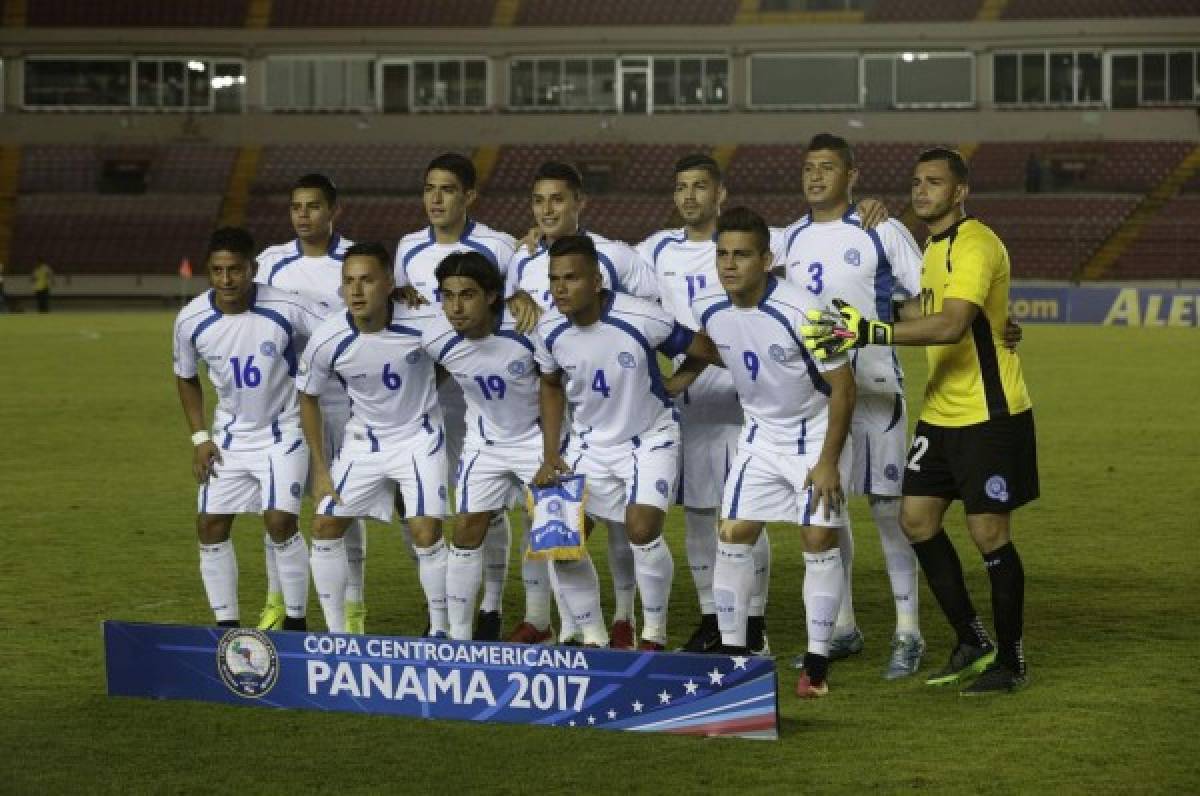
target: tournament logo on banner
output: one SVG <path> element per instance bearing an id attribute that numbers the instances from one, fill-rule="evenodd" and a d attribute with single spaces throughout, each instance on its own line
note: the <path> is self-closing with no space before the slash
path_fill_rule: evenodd
<path id="1" fill-rule="evenodd" d="M 702 655 L 337 634 L 278 632 L 106 621 L 104 627 L 109 695 L 206 701 L 232 704 L 462 720 L 716 736 L 725 735 L 765 739 L 777 739 L 777 680 L 774 659 L 749 656 Z"/>

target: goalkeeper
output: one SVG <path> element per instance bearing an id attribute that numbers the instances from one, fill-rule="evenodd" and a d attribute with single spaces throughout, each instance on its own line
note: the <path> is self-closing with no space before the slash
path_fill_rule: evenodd
<path id="1" fill-rule="evenodd" d="M 936 147 L 919 155 L 912 183 L 912 204 L 917 214 L 928 226 L 931 236 L 922 260 L 921 295 L 897 307 L 897 323 L 866 319 L 858 309 L 835 299 L 833 311 L 811 311 L 802 332 L 807 346 L 821 359 L 868 345 L 926 345 L 929 372 L 923 407 L 903 475 L 901 522 L 934 595 L 958 637 L 947 666 L 926 678 L 931 686 L 958 685 L 977 675 L 960 693 L 971 696 L 1011 692 L 1025 685 L 1028 675 L 1022 647 L 1024 588 L 1023 565 L 1011 538 L 1010 514 L 1039 495 L 1033 412 L 1017 354 L 1004 346 L 1011 269 L 1005 246 L 990 228 L 965 214 L 964 202 L 968 192 L 968 169 L 959 152 Z M 991 584 L 995 643 L 983 627 L 967 590 L 958 553 L 942 527 L 946 510 L 955 498 L 964 502 L 968 532 L 982 555 Z"/>

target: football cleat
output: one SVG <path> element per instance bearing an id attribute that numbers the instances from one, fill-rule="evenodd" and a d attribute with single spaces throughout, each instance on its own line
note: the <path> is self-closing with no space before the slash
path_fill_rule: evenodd
<path id="1" fill-rule="evenodd" d="M 922 637 L 917 634 L 898 634 L 893 636 L 891 655 L 883 676 L 887 680 L 894 680 L 910 676 L 916 673 L 920 666 L 921 660 L 926 648 Z"/>
<path id="2" fill-rule="evenodd" d="M 764 616 L 749 616 L 747 627 L 747 645 L 752 655 L 759 656 L 770 656 L 769 642 L 766 632 L 766 622 Z"/>
<path id="3" fill-rule="evenodd" d="M 553 631 L 549 626 L 544 630 L 539 630 L 533 624 L 523 621 L 510 633 L 506 640 L 511 643 L 534 644 L 545 643 L 553 640 Z"/>
<path id="4" fill-rule="evenodd" d="M 426 635 L 426 637 L 434 639 L 449 639 L 449 635 L 447 630 L 438 630 L 433 632 Z"/>
<path id="5" fill-rule="evenodd" d="M 682 647 L 677 651 L 692 653 L 705 653 L 717 646 L 721 645 L 721 637 L 715 614 L 703 614 L 698 626 Z"/>
<path id="6" fill-rule="evenodd" d="M 992 694 L 1015 692 L 1027 685 L 1028 679 L 1025 673 L 1017 673 L 999 661 L 993 661 L 979 676 L 971 685 L 961 690 L 959 695 L 966 696 L 984 696 Z"/>
<path id="7" fill-rule="evenodd" d="M 286 614 L 285 604 L 281 593 L 269 593 L 257 625 L 257 630 L 282 630 Z"/>
<path id="8" fill-rule="evenodd" d="M 954 649 L 947 664 L 940 670 L 932 674 L 926 679 L 925 684 L 931 686 L 952 685 L 957 683 L 973 674 L 981 672 L 992 664 L 996 656 L 995 648 L 991 646 L 984 647 L 959 643 Z"/>
<path id="9" fill-rule="evenodd" d="M 634 649 L 636 636 L 634 626 L 632 620 L 615 620 L 610 630 L 610 638 L 609 647 L 615 649 L 621 649 L 630 650 Z"/>
<path id="10" fill-rule="evenodd" d="M 485 611 L 481 610 L 477 614 L 473 640 L 484 641 L 499 641 L 502 627 L 501 613 L 497 611 Z"/>
<path id="11" fill-rule="evenodd" d="M 817 681 L 811 678 L 807 672 L 803 672 L 799 677 L 796 684 L 795 689 L 796 696 L 803 699 L 811 699 L 825 697 L 829 692 L 828 683 L 824 679 Z"/>
<path id="12" fill-rule="evenodd" d="M 345 632 L 347 633 L 360 635 L 365 634 L 365 622 L 366 612 L 365 603 L 353 601 L 345 601 Z"/>
<path id="13" fill-rule="evenodd" d="M 728 656 L 731 657 L 746 657 L 752 654 L 748 647 L 742 646 L 726 645 L 722 643 L 706 651 L 707 654 Z"/>
<path id="14" fill-rule="evenodd" d="M 830 660 L 840 660 L 862 652 L 865 644 L 865 637 L 859 628 L 855 627 L 851 633 L 846 634 L 832 638 L 830 642 L 830 650 L 828 656 Z"/>

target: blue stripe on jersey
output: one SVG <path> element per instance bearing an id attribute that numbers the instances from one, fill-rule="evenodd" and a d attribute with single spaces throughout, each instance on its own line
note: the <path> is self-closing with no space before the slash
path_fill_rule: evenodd
<path id="1" fill-rule="evenodd" d="M 881 321 L 892 321 L 892 298 L 895 287 L 895 280 L 891 263 L 888 259 L 883 245 L 876 229 L 870 229 L 865 231 L 873 243 L 877 254 L 877 263 L 874 282 L 876 311 Z"/>
<path id="2" fill-rule="evenodd" d="M 801 526 L 809 526 L 812 515 L 812 507 L 813 489 L 811 485 L 806 490 L 805 507 L 802 518 Z"/>
<path id="3" fill-rule="evenodd" d="M 751 426 L 747 435 L 746 441 L 747 445 L 752 443 L 756 434 L 758 428 L 757 423 L 752 422 Z"/>
<path id="4" fill-rule="evenodd" d="M 228 423 L 223 427 L 222 432 L 226 435 L 221 448 L 227 449 L 230 447 L 233 437 L 232 433 L 229 430 L 236 420 L 237 415 L 232 415 Z"/>
<path id="5" fill-rule="evenodd" d="M 273 419 L 271 426 L 274 442 L 278 443 L 282 441 L 282 436 L 278 421 L 278 417 Z"/>
<path id="6" fill-rule="evenodd" d="M 532 354 L 535 350 L 534 344 L 524 335 L 512 330 L 499 330 L 495 332 L 496 336 L 512 340 L 518 343 L 528 350 Z"/>
<path id="7" fill-rule="evenodd" d="M 904 395 L 899 393 L 895 397 L 894 410 L 889 424 L 885 431 L 885 433 L 895 427 L 901 418 L 904 407 Z"/>
<path id="8" fill-rule="evenodd" d="M 780 311 L 768 303 L 771 294 L 777 283 L 775 277 L 770 277 L 766 294 L 759 305 L 760 310 L 778 321 L 786 330 L 798 348 L 805 362 L 807 371 L 815 389 L 828 397 L 831 392 L 830 385 L 822 377 L 803 342 L 799 338 L 795 330 Z"/>
<path id="9" fill-rule="evenodd" d="M 350 462 L 342 477 L 335 488 L 335 492 L 340 496 L 354 463 Z M 332 497 L 325 498 L 328 502 L 324 513 L 329 516 L 333 516 L 336 504 Z"/>
<path id="10" fill-rule="evenodd" d="M 481 452 L 477 452 L 473 457 L 465 469 L 461 478 L 460 499 L 460 504 L 459 509 L 460 513 L 466 513 L 468 509 L 469 478 L 473 467 Z"/>
<path id="11" fill-rule="evenodd" d="M 554 343 L 559 336 L 569 328 L 571 324 L 569 320 L 564 320 L 561 324 L 553 329 L 545 338 L 545 344 L 548 351 L 552 353 Z"/>
<path id="12" fill-rule="evenodd" d="M 206 480 L 202 487 L 201 494 L 201 501 L 200 514 L 205 514 L 207 505 L 208 483 Z"/>
<path id="13" fill-rule="evenodd" d="M 645 352 L 647 367 L 651 383 L 651 392 L 660 399 L 665 407 L 671 407 L 672 403 L 663 383 L 661 372 L 658 365 L 657 355 L 644 336 L 633 326 L 624 320 L 607 315 L 601 315 L 600 321 L 623 331 L 639 343 Z"/>
<path id="14" fill-rule="evenodd" d="M 488 439 L 485 431 L 483 418 L 481 414 L 477 417 L 477 421 L 480 436 L 488 446 L 494 443 L 489 439 Z"/>
<path id="15" fill-rule="evenodd" d="M 730 299 L 726 298 L 716 302 L 703 311 L 700 320 L 701 326 L 706 328 L 709 319 L 717 312 L 731 307 L 732 303 Z"/>
<path id="16" fill-rule="evenodd" d="M 444 428 L 440 427 L 438 429 L 438 437 L 436 442 L 430 453 L 430 455 L 436 454 L 443 446 L 445 438 Z"/>
<path id="17" fill-rule="evenodd" d="M 865 443 L 865 465 L 864 494 L 871 495 L 872 484 L 871 479 L 871 458 L 870 435 L 866 435 Z"/>
<path id="18" fill-rule="evenodd" d="M 442 362 L 452 348 L 464 339 L 463 335 L 455 333 L 450 338 L 437 355 L 437 361 Z"/>
<path id="19" fill-rule="evenodd" d="M 680 237 L 676 238 L 670 237 L 664 237 L 655 247 L 652 254 L 652 263 L 656 265 L 660 253 L 666 246 L 673 243 L 682 244 L 687 241 L 686 233 L 681 233 Z"/>
<path id="20" fill-rule="evenodd" d="M 807 433 L 807 418 L 801 418 L 801 435 L 797 442 L 797 455 L 804 455 L 806 451 L 805 445 Z"/>
<path id="21" fill-rule="evenodd" d="M 634 468 L 629 500 L 628 502 L 632 504 L 636 502 L 637 493 L 638 489 L 639 475 L 638 461 L 636 456 L 633 458 Z"/>
<path id="22" fill-rule="evenodd" d="M 517 282 L 518 286 L 523 276 L 524 270 L 527 264 L 538 257 L 547 250 L 543 241 L 539 241 L 538 247 L 532 255 L 522 258 L 517 265 Z"/>
<path id="23" fill-rule="evenodd" d="M 422 426 L 424 430 L 428 433 L 432 434 L 434 430 L 430 422 L 428 414 L 424 414 L 422 418 Z"/>
<path id="24" fill-rule="evenodd" d="M 211 315 L 199 323 L 194 330 L 190 338 L 193 346 L 195 345 L 198 338 L 206 329 L 222 317 L 221 313 L 215 311 L 215 314 Z"/>
<path id="25" fill-rule="evenodd" d="M 597 251 L 597 257 L 598 263 L 606 269 L 610 278 L 610 283 L 611 287 L 614 291 L 627 292 L 621 285 L 614 265 L 610 258 L 602 252 Z"/>
<path id="26" fill-rule="evenodd" d="M 292 445 L 285 453 L 286 456 L 294 452 L 300 447 L 303 442 L 303 438 L 296 440 Z"/>
<path id="27" fill-rule="evenodd" d="M 350 334 L 339 342 L 335 348 L 330 361 L 330 369 L 335 371 L 337 360 L 356 339 L 359 335 L 358 329 L 353 325 L 353 321 L 350 319 Z"/>
<path id="28" fill-rule="evenodd" d="M 400 334 L 408 334 L 406 335 L 421 337 L 421 332 L 411 327 L 400 324 L 388 324 L 386 328 L 389 331 Z"/>
<path id="29" fill-rule="evenodd" d="M 786 242 L 785 253 L 789 251 L 797 236 L 803 231 L 811 225 L 812 221 L 811 213 L 808 213 L 796 223 L 800 224 L 792 233 Z"/>
<path id="30" fill-rule="evenodd" d="M 684 352 L 691 345 L 694 338 L 694 332 L 676 321 L 669 336 L 658 346 L 658 350 L 667 356 L 673 358 Z"/>
<path id="31" fill-rule="evenodd" d="M 299 260 L 304 256 L 301 242 L 297 239 L 295 242 L 296 250 L 295 254 L 284 258 L 277 262 L 272 268 L 267 280 L 267 284 L 273 285 L 273 280 L 278 273 L 285 267 L 290 264 Z"/>
<path id="32" fill-rule="evenodd" d="M 432 225 L 428 229 L 428 239 L 418 244 L 408 251 L 402 259 L 401 266 L 404 270 L 407 276 L 407 266 L 412 259 L 423 250 L 432 246 L 436 243 L 436 237 Z"/>
<path id="33" fill-rule="evenodd" d="M 269 475 L 269 480 L 268 501 L 267 510 L 274 510 L 276 501 L 275 492 L 275 478 L 273 466 L 273 458 L 268 457 Z"/>
<path id="34" fill-rule="evenodd" d="M 736 481 L 732 498 L 729 516 L 730 519 L 737 519 L 738 504 L 743 483 L 744 475 L 751 458 L 748 454 L 740 470 Z"/>
<path id="35" fill-rule="evenodd" d="M 372 429 L 368 426 L 366 428 L 366 434 L 371 444 L 371 452 L 380 452 L 380 445 L 378 439 L 374 434 Z"/>
<path id="36" fill-rule="evenodd" d="M 424 490 L 419 468 L 414 455 L 411 460 L 414 473 L 416 480 L 418 499 L 416 510 L 413 516 L 424 516 Z"/>
<path id="37" fill-rule="evenodd" d="M 494 265 L 498 268 L 500 267 L 495 255 L 490 249 L 481 243 L 470 238 L 470 236 L 476 225 L 476 222 L 468 220 L 460 239 L 460 243 L 482 254 Z"/>
<path id="38" fill-rule="evenodd" d="M 345 254 L 337 251 L 342 241 L 339 235 L 335 233 L 331 237 L 329 245 L 326 254 L 332 259 L 342 262 L 345 258 Z"/>
<path id="39" fill-rule="evenodd" d="M 251 306 L 250 311 L 272 321 L 281 327 L 285 332 L 287 339 L 283 352 L 283 356 L 288 366 L 289 377 L 295 377 L 297 370 L 297 359 L 293 342 L 294 330 L 290 322 L 282 315 L 273 309 L 257 306 Z"/>

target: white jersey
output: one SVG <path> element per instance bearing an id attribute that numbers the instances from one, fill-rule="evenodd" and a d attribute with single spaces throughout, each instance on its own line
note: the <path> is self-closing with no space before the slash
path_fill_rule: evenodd
<path id="1" fill-rule="evenodd" d="M 466 447 L 475 449 L 487 446 L 505 446 L 529 444 L 540 440 L 538 392 L 539 380 L 534 361 L 535 346 L 530 338 L 516 331 L 514 320 L 505 312 L 494 331 L 482 339 L 467 338 L 455 331 L 443 314 L 439 315 L 423 333 L 422 343 L 429 356 L 444 368 L 461 387 L 466 400 Z"/>
<path id="2" fill-rule="evenodd" d="M 178 315 L 174 327 L 174 372 L 179 378 L 196 378 L 200 361 L 204 362 L 217 397 L 213 426 L 214 441 L 226 450 L 258 450 L 282 441 L 285 433 L 298 431 L 299 422 L 296 395 L 292 383 L 297 371 L 297 352 L 322 322 L 316 308 L 301 298 L 265 285 L 254 285 L 249 308 L 243 313 L 225 314 L 218 309 L 212 289 L 193 299 Z"/>
<path id="3" fill-rule="evenodd" d="M 821 363 L 809 354 L 797 332 L 806 321 L 805 311 L 822 307 L 814 296 L 771 275 L 764 298 L 753 308 L 737 308 L 723 291 L 715 291 L 694 301 L 693 312 L 701 327 L 715 343 L 736 387 L 745 416 L 745 429 L 741 444 L 763 449 L 802 454 L 812 445 L 822 444 L 827 424 L 829 385 L 821 374 L 846 363 L 844 355 Z"/>
<path id="4" fill-rule="evenodd" d="M 677 426 L 677 416 L 662 381 L 656 351 L 674 357 L 690 345 L 693 333 L 677 322 L 656 303 L 609 291 L 603 296 L 604 306 L 597 322 L 585 327 L 575 326 L 555 309 L 548 310 L 537 325 L 536 360 L 543 373 L 562 372 L 575 441 L 583 444 L 612 445 L 629 442 L 654 430 Z"/>
<path id="5" fill-rule="evenodd" d="M 434 230 L 430 227 L 406 235 L 399 241 L 394 262 L 395 279 L 398 286 L 411 285 L 431 304 L 440 305 L 441 297 L 435 273 L 437 267 L 445 257 L 452 253 L 476 251 L 482 254 L 498 268 L 502 279 L 516 249 L 517 243 L 514 238 L 506 233 L 494 230 L 479 222 L 468 220 L 458 241 L 448 244 L 441 244 L 436 241 Z"/>
<path id="6" fill-rule="evenodd" d="M 589 236 L 595 245 L 604 288 L 651 300 L 658 298 L 657 284 L 649 265 L 627 244 L 581 229 L 578 233 Z M 508 268 L 505 298 L 510 297 L 519 290 L 527 293 L 545 310 L 553 306 L 549 282 L 549 252 L 545 241 L 541 241 L 532 256 L 524 249 L 518 250 Z"/>
<path id="7" fill-rule="evenodd" d="M 919 294 L 922 254 L 907 229 L 898 221 L 890 219 L 871 229 L 863 229 L 855 205 L 840 220 L 815 223 L 809 213 L 787 229 L 786 278 L 827 308 L 835 297 L 844 300 L 859 310 L 867 319 L 893 321 L 892 301 L 894 296 L 909 297 Z M 893 349 L 879 345 L 855 350 L 851 359 L 860 393 L 903 393 L 902 373 Z"/>
<path id="8" fill-rule="evenodd" d="M 300 362 L 296 383 L 298 389 L 308 395 L 320 395 L 332 380 L 345 386 L 352 405 L 346 431 L 365 435 L 377 450 L 379 436 L 405 436 L 422 431 L 429 433 L 442 428 L 442 414 L 437 402 L 433 361 L 421 346 L 421 336 L 437 315 L 434 310 L 424 307 L 414 310 L 393 302 L 391 318 L 384 329 L 371 334 L 360 333 L 348 313 L 330 316 L 317 328 Z"/>
<path id="9" fill-rule="evenodd" d="M 322 315 L 344 311 L 345 304 L 341 294 L 342 268 L 346 250 L 354 243 L 335 234 L 331 237 L 326 254 L 316 257 L 304 256 L 300 240 L 268 247 L 259 254 L 256 281 L 302 296 L 319 307 Z"/>

